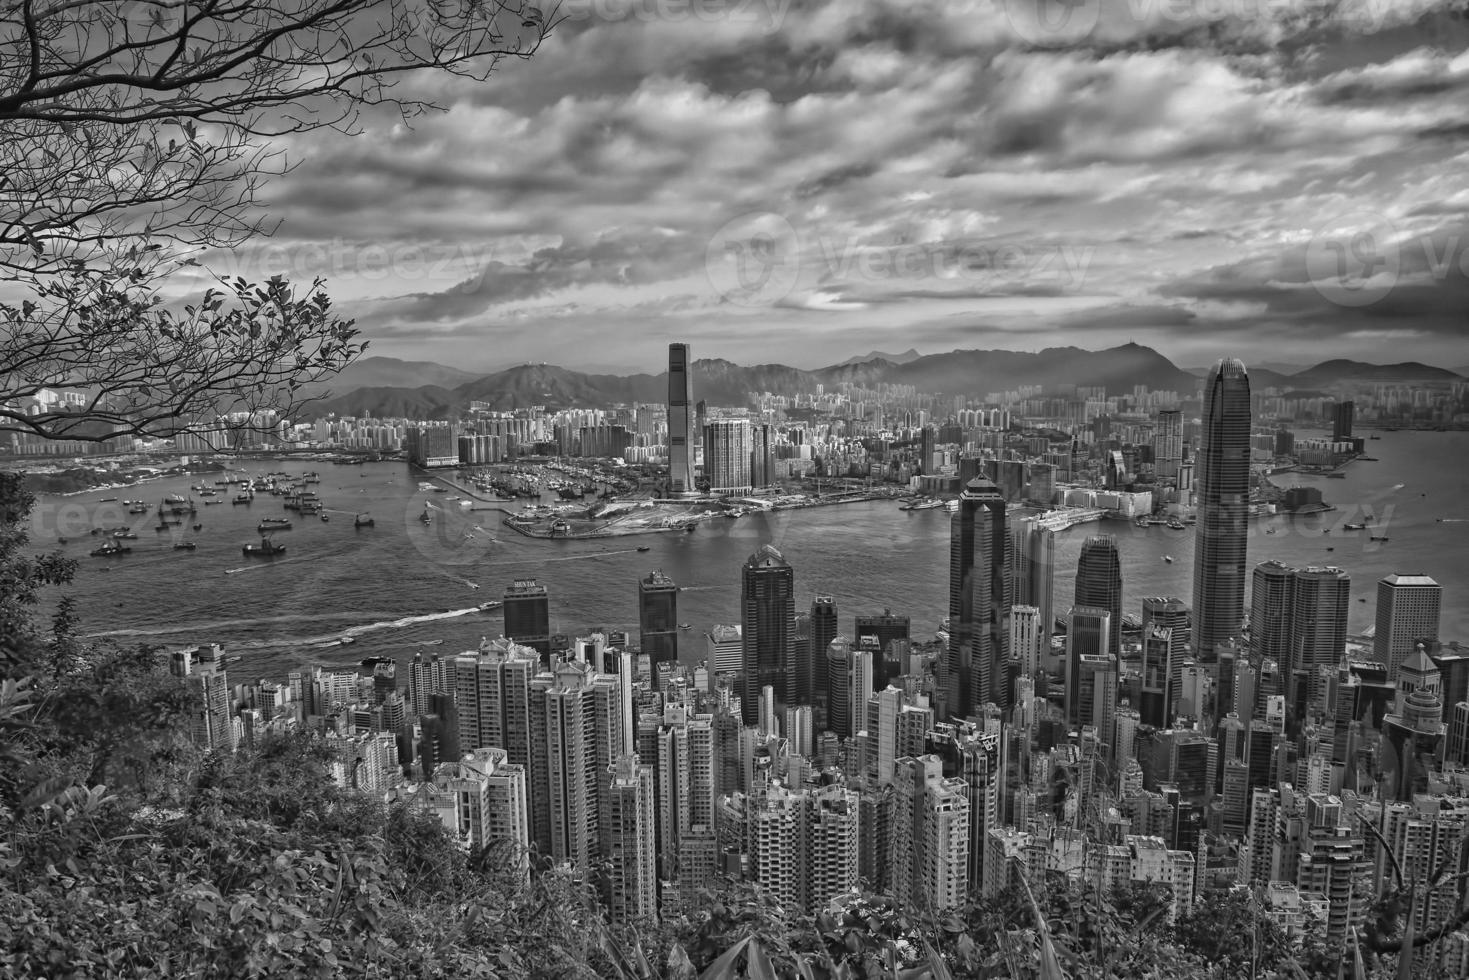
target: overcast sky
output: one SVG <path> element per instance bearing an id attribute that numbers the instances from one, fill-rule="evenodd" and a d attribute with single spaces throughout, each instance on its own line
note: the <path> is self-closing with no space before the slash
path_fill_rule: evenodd
<path id="1" fill-rule="evenodd" d="M 850 0 L 824 3 L 777 0 L 575 0 L 533 61 L 509 63 L 486 85 L 424 78 L 450 110 L 407 127 L 385 118 L 354 139 L 313 137 L 287 149 L 301 165 L 266 192 L 282 229 L 261 261 L 306 278 L 320 273 L 372 342 L 372 353 L 488 369 L 536 359 L 573 367 L 659 370 L 669 340 L 688 340 L 697 356 L 814 367 L 870 351 L 1151 344 L 1186 367 L 1229 353 L 1253 361 L 1313 363 L 1333 356 L 1469 364 L 1469 28 L 1462 0 L 1040 0 Z"/>

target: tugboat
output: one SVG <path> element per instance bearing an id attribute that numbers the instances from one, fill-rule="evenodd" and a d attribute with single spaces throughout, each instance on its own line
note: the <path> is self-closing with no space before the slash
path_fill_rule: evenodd
<path id="1" fill-rule="evenodd" d="M 116 556 L 130 553 L 131 548 L 125 546 L 114 539 L 107 542 L 90 552 L 91 556 L 98 557 L 105 557 Z"/>
<path id="2" fill-rule="evenodd" d="M 261 521 L 257 527 L 257 532 L 264 533 L 271 531 L 289 529 L 293 526 L 290 520 L 282 518 L 266 518 Z"/>
<path id="3" fill-rule="evenodd" d="M 181 542 L 173 545 L 173 550 L 178 551 L 192 551 L 196 550 L 197 545 L 193 542 Z"/>
<path id="4" fill-rule="evenodd" d="M 243 553 L 246 557 L 256 556 L 261 557 L 270 557 L 282 553 L 286 550 L 284 545 L 275 545 L 267 535 L 262 534 L 260 544 L 245 544 L 242 549 Z"/>
<path id="5" fill-rule="evenodd" d="M 375 522 L 371 516 L 366 514 L 357 514 L 354 520 L 354 528 L 369 527 L 373 527 Z"/>

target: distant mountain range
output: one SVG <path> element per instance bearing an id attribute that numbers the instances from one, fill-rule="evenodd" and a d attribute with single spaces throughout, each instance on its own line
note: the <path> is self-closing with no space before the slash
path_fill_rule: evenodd
<path id="1" fill-rule="evenodd" d="M 836 366 L 862 363 L 875 360 L 883 360 L 895 364 L 905 364 L 918 359 L 922 356 L 915 349 L 911 349 L 901 354 L 890 354 L 877 351 L 872 351 L 865 355 L 854 356 Z"/>
<path id="2" fill-rule="evenodd" d="M 1036 352 L 961 350 L 931 355 L 879 353 L 810 371 L 777 364 L 742 366 L 720 359 L 696 360 L 691 367 L 694 397 L 717 406 L 742 406 L 750 391 L 789 395 L 844 381 L 871 387 L 881 383 L 906 384 L 929 394 L 979 396 L 1034 384 L 1050 389 L 1066 384 L 1103 387 L 1111 394 L 1129 393 L 1137 386 L 1189 395 L 1198 389 L 1201 379 L 1150 348 L 1131 343 L 1097 352 L 1066 346 Z M 333 395 L 314 404 L 315 414 L 440 419 L 457 417 L 475 400 L 500 410 L 540 405 L 555 409 L 637 402 L 661 402 L 666 396 L 666 374 L 590 374 L 546 364 L 525 364 L 483 376 L 438 364 L 372 357 L 350 367 L 330 384 Z M 1460 378 L 1455 372 L 1416 363 L 1380 365 L 1337 359 L 1289 375 L 1258 367 L 1249 370 L 1254 389 L 1323 390 L 1341 382 L 1446 381 Z"/>

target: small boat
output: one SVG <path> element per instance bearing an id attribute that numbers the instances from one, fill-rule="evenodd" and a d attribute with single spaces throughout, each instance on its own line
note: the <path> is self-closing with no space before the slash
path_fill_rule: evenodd
<path id="1" fill-rule="evenodd" d="M 269 531 L 290 529 L 292 526 L 291 520 L 280 518 L 265 518 L 257 526 L 257 532 L 263 533 Z"/>
<path id="2" fill-rule="evenodd" d="M 339 645 L 351 645 L 357 642 L 356 637 L 345 635 L 338 640 Z"/>
<path id="3" fill-rule="evenodd" d="M 1376 542 L 1385 542 L 1389 541 L 1389 537 L 1385 536 L 1378 536 L 1374 535 L 1370 536 L 1370 540 Z"/>
<path id="4" fill-rule="evenodd" d="M 1357 600 L 1361 603 L 1366 603 L 1367 599 L 1364 597 Z"/>
<path id="5" fill-rule="evenodd" d="M 1334 547 L 1327 547 L 1326 550 L 1328 552 L 1334 552 Z"/>
<path id="6" fill-rule="evenodd" d="M 222 500 L 209 500 L 205 501 L 205 506 L 212 505 L 221 505 L 225 502 Z"/>
<path id="7" fill-rule="evenodd" d="M 123 545 L 114 539 L 107 542 L 90 552 L 91 556 L 98 557 L 104 557 L 117 556 L 130 553 L 131 548 Z"/>
<path id="8" fill-rule="evenodd" d="M 118 529 L 111 532 L 111 536 L 115 539 L 121 539 L 136 540 L 138 536 L 136 533 L 128 529 Z"/>
<path id="9" fill-rule="evenodd" d="M 173 550 L 178 551 L 195 551 L 197 546 L 194 542 L 181 542 L 173 545 Z"/>
<path id="10" fill-rule="evenodd" d="M 354 527 L 358 528 L 365 527 L 374 527 L 374 521 L 372 517 L 366 514 L 357 514 L 354 520 Z"/>
<path id="11" fill-rule="evenodd" d="M 647 552 L 651 550 L 649 546 L 638 546 L 636 550 L 639 552 Z"/>
<path id="12" fill-rule="evenodd" d="M 1264 532 L 1268 535 L 1272 535 L 1277 533 L 1277 529 L 1273 527 L 1267 527 Z"/>
<path id="13" fill-rule="evenodd" d="M 432 513 L 426 501 L 424 510 L 418 519 L 425 524 L 430 524 L 432 521 Z"/>
<path id="14" fill-rule="evenodd" d="M 191 526 L 194 531 L 198 531 L 202 529 L 202 523 L 196 523 Z"/>
<path id="15" fill-rule="evenodd" d="M 323 513 L 319 515 L 322 522 L 329 522 L 330 519 L 328 514 Z"/>
<path id="16" fill-rule="evenodd" d="M 1185 525 L 1176 518 L 1172 518 L 1167 521 L 1166 525 L 1169 529 L 1176 530 L 1185 530 Z"/>
<path id="17" fill-rule="evenodd" d="M 1342 526 L 1346 530 L 1352 531 L 1365 529 L 1366 525 L 1365 523 L 1347 523 Z"/>
<path id="18" fill-rule="evenodd" d="M 688 630 L 692 628 L 690 623 L 679 623 L 679 629 L 684 630 Z"/>
<path id="19" fill-rule="evenodd" d="M 57 543 L 63 545 L 67 543 L 67 538 L 60 536 L 57 537 Z"/>
<path id="20" fill-rule="evenodd" d="M 1174 558 L 1169 555 L 1163 555 L 1162 560 L 1166 563 L 1170 563 L 1170 564 L 1174 562 Z"/>
<path id="21" fill-rule="evenodd" d="M 98 502 L 114 502 L 119 499 L 116 497 L 106 497 L 100 498 Z"/>

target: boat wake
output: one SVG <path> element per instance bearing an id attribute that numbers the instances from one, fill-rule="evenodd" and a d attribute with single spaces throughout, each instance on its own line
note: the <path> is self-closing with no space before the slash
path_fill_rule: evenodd
<path id="1" fill-rule="evenodd" d="M 550 558 L 544 558 L 498 562 L 494 563 L 496 568 L 504 566 L 526 564 L 540 564 L 548 562 L 557 562 L 592 559 L 627 554 L 636 554 L 637 550 L 633 548 L 597 552 L 585 554 Z"/>

